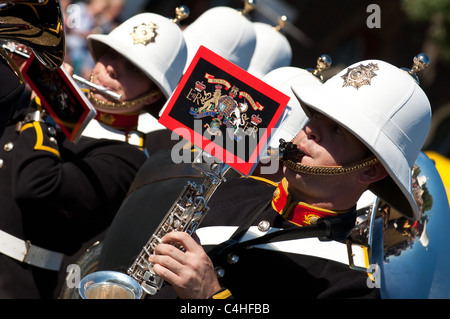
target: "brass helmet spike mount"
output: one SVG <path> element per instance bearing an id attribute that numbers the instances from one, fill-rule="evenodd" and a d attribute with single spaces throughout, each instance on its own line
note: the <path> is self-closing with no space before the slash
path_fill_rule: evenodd
<path id="1" fill-rule="evenodd" d="M 179 22 L 188 18 L 190 13 L 190 11 L 188 7 L 184 5 L 180 5 L 182 6 L 176 7 L 175 12 L 175 18 L 171 21 L 178 24 Z"/>
<path id="2" fill-rule="evenodd" d="M 255 10 L 256 2 L 255 0 L 245 0 L 244 3 L 244 9 L 238 12 L 240 13 L 238 14 L 245 15 L 251 11 Z"/>
<path id="3" fill-rule="evenodd" d="M 411 69 L 405 68 L 401 68 L 410 74 L 419 85 L 420 82 L 417 73 L 427 68 L 430 62 L 430 58 L 425 54 L 421 53 L 419 54 L 413 58 L 413 65 Z"/>
<path id="4" fill-rule="evenodd" d="M 275 29 L 277 31 L 279 31 L 285 27 L 287 23 L 287 16 L 283 15 L 278 18 L 278 25 L 272 28 Z"/>
<path id="5" fill-rule="evenodd" d="M 317 63 L 316 69 L 306 69 L 310 72 L 322 82 L 323 82 L 323 77 L 321 73 L 323 71 L 331 67 L 332 61 L 331 57 L 325 54 L 323 54 L 318 58 Z"/>

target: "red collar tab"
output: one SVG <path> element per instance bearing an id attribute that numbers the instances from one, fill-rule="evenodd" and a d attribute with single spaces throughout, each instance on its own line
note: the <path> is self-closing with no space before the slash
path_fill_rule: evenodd
<path id="1" fill-rule="evenodd" d="M 97 111 L 96 119 L 100 122 L 119 130 L 126 131 L 136 130 L 138 125 L 139 113 L 127 114 L 114 114 Z"/>
<path id="2" fill-rule="evenodd" d="M 292 202 L 291 197 L 287 188 L 287 184 L 286 179 L 283 179 L 278 185 L 277 189 L 274 192 L 272 202 L 272 207 L 282 216 L 288 220 L 300 226 L 314 225 L 318 219 L 329 216 L 335 216 L 337 213 L 333 211 L 319 208 L 307 204 L 302 202 Z"/>

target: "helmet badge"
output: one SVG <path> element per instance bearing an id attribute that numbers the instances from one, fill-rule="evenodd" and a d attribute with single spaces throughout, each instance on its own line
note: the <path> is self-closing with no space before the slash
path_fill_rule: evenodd
<path id="1" fill-rule="evenodd" d="M 371 79 L 377 75 L 374 71 L 376 71 L 379 69 L 377 63 L 370 63 L 365 66 L 361 64 L 356 67 L 348 69 L 345 75 L 341 76 L 344 80 L 343 87 L 352 86 L 358 89 L 362 86 L 371 84 Z"/>
<path id="2" fill-rule="evenodd" d="M 158 27 L 158 26 L 152 22 L 151 22 L 147 24 L 145 23 L 140 24 L 142 25 L 135 26 L 132 33 L 130 34 L 133 38 L 134 44 L 141 44 L 146 45 L 152 42 L 155 42 L 155 39 L 157 35 L 156 29 L 157 31 Z"/>

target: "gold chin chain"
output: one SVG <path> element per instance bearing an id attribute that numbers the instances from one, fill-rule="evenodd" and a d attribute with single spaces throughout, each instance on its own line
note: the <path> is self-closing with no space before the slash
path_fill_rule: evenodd
<path id="1" fill-rule="evenodd" d="M 378 162 L 378 160 L 374 155 L 359 162 L 345 166 L 310 166 L 295 162 L 291 160 L 287 160 L 283 161 L 284 165 L 291 170 L 298 173 L 302 173 L 314 175 L 340 175 L 350 173 L 360 169 L 374 164 Z"/>
<path id="2" fill-rule="evenodd" d="M 162 92 L 158 89 L 154 89 L 143 95 L 134 99 L 128 101 L 120 102 L 105 101 L 96 98 L 90 88 L 88 95 L 89 100 L 96 106 L 100 108 L 112 110 L 123 109 L 129 109 L 143 102 L 148 99 L 156 96 Z M 92 82 L 92 75 L 91 80 Z"/>

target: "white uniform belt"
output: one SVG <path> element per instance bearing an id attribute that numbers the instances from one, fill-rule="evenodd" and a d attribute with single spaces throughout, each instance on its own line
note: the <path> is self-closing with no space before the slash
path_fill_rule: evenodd
<path id="1" fill-rule="evenodd" d="M 60 269 L 63 256 L 63 254 L 45 249 L 31 244 L 29 241 L 25 241 L 0 230 L 0 253 L 24 263 L 39 267 L 45 269 L 57 271 Z"/>
<path id="2" fill-rule="evenodd" d="M 349 254 L 346 244 L 335 241 L 322 241 L 315 237 L 309 238 L 289 240 L 256 245 L 252 247 L 263 249 L 281 251 L 289 253 L 313 256 L 346 264 L 349 264 Z M 197 229 L 196 233 L 199 238 L 202 245 L 217 245 L 230 238 L 238 226 L 210 226 Z M 357 267 L 368 268 L 368 261 L 367 248 L 355 244 L 352 248 L 352 264 Z M 277 228 L 271 228 L 267 231 L 260 231 L 257 226 L 251 226 L 239 242 L 243 242 L 278 230 L 281 230 Z"/>

